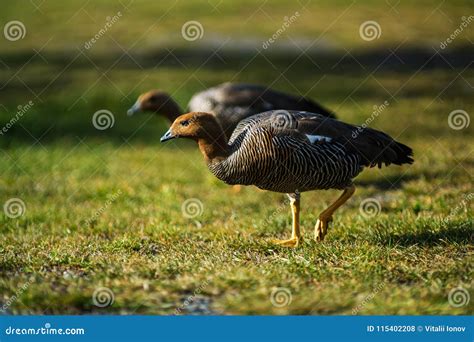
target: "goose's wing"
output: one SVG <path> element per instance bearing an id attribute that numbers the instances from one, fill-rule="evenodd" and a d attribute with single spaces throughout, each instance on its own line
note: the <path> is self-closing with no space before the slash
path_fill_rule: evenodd
<path id="1" fill-rule="evenodd" d="M 229 141 L 230 145 L 248 130 L 257 127 L 269 129 L 274 136 L 293 145 L 298 142 L 316 144 L 322 143 L 335 144 L 342 147 L 349 153 L 359 155 L 364 165 L 368 166 L 396 164 L 413 163 L 411 148 L 396 141 L 385 133 L 372 129 L 349 124 L 314 113 L 278 110 L 261 113 L 242 120 L 235 129 Z"/>
<path id="2" fill-rule="evenodd" d="M 271 104 L 273 108 L 271 109 L 280 109 L 300 111 L 305 111 L 319 114 L 323 116 L 327 117 L 336 118 L 334 113 L 318 103 L 312 100 L 302 96 L 297 96 L 288 94 L 274 90 L 270 89 L 265 89 L 261 97 L 264 101 Z"/>
<path id="3" fill-rule="evenodd" d="M 189 111 L 205 111 L 217 114 L 222 113 L 224 109 L 238 107 L 244 108 L 247 110 L 251 109 L 257 113 L 272 109 L 270 105 L 264 102 L 259 96 L 262 93 L 253 87 L 237 86 L 231 83 L 225 83 L 198 93 L 193 96 L 190 101 L 188 107 Z"/>
<path id="4" fill-rule="evenodd" d="M 320 114 L 329 117 L 335 117 L 333 113 L 314 101 L 301 96 L 295 96 L 271 89 L 259 85 L 240 83 L 225 83 L 220 86 L 222 98 L 220 99 L 222 104 L 231 107 L 244 107 L 248 108 L 249 113 L 256 114 L 264 111 L 281 109 L 292 110 L 307 111 Z"/>
<path id="5" fill-rule="evenodd" d="M 197 111 L 213 113 L 219 121 L 227 137 L 229 137 L 236 126 L 241 120 L 257 113 L 267 111 L 273 108 L 271 104 L 267 103 L 263 98 L 259 96 L 261 94 L 257 86 L 228 83 L 227 82 L 194 95 L 191 99 L 188 106 L 188 111 Z"/>
<path id="6" fill-rule="evenodd" d="M 314 101 L 301 96 L 296 96 L 270 89 L 260 85 L 241 83 L 233 83 L 227 82 L 197 94 L 190 100 L 189 109 L 192 111 L 208 111 L 226 117 L 233 116 L 242 118 L 266 111 L 279 109 L 292 110 L 307 111 L 320 114 L 329 117 L 335 117 L 333 113 Z"/>
<path id="7" fill-rule="evenodd" d="M 188 106 L 190 111 L 204 111 L 211 112 L 219 116 L 237 115 L 242 112 L 248 115 L 270 110 L 274 108 L 270 103 L 266 102 L 262 96 L 263 92 L 260 87 L 252 85 L 228 83 L 224 83 L 217 86 L 201 92 L 194 95 L 191 99 Z"/>

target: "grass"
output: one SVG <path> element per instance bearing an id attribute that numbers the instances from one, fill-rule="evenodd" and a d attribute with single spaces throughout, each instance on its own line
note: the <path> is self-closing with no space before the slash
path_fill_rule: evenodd
<path id="1" fill-rule="evenodd" d="M 0 73 L 2 92 L 0 126 L 4 126 L 16 113 L 18 104 L 35 103 L 0 139 L 0 203 L 19 197 L 27 206 L 24 215 L 15 219 L 0 215 L 0 304 L 8 304 L 7 313 L 40 313 L 71 314 L 88 313 L 155 314 L 194 313 L 241 314 L 469 314 L 474 310 L 473 302 L 458 308 L 449 305 L 448 293 L 458 285 L 473 293 L 473 235 L 472 192 L 474 161 L 472 146 L 473 125 L 454 131 L 448 124 L 448 114 L 457 108 L 473 113 L 472 94 L 472 49 L 463 36 L 441 57 L 405 48 L 396 51 L 401 61 L 382 48 L 386 45 L 393 50 L 407 35 L 386 29 L 384 43 L 368 49 L 351 36 L 356 21 L 367 16 L 366 7 L 395 21 L 397 17 L 377 2 L 365 2 L 346 13 L 353 19 L 323 35 L 352 50 L 355 59 L 337 52 L 326 55 L 312 54 L 298 58 L 293 50 L 286 53 L 238 54 L 224 49 L 218 58 L 193 53 L 193 47 L 185 46 L 174 49 L 172 55 L 148 42 L 142 51 L 132 50 L 133 58 L 108 50 L 109 36 L 94 53 L 77 56 L 68 50 L 65 39 L 58 38 L 38 57 L 30 49 L 56 32 L 64 32 L 75 44 L 95 31 L 82 11 L 76 18 L 87 31 L 70 28 L 63 20 L 52 21 L 51 26 L 34 24 L 28 39 L 8 46 L 0 57 L 7 66 Z M 230 79 L 267 84 L 284 91 L 306 94 L 335 111 L 345 122 L 362 123 L 372 116 L 373 107 L 388 101 L 389 105 L 369 125 L 381 129 L 414 148 L 416 163 L 410 166 L 366 170 L 356 181 L 357 191 L 351 200 L 337 212 L 333 226 L 323 244 L 312 241 L 313 226 L 319 213 L 339 194 L 335 191 L 308 192 L 302 195 L 302 224 L 306 238 L 301 248 L 290 250 L 272 245 L 270 239 L 290 236 L 290 210 L 283 195 L 245 187 L 238 193 L 213 177 L 207 170 L 197 148 L 190 142 L 158 143 L 168 123 L 150 114 L 129 118 L 124 113 L 141 91 L 159 86 L 170 91 L 183 107 L 195 91 Z M 409 13 L 406 24 L 396 26 L 415 33 L 430 27 L 430 34 L 412 40 L 422 45 L 446 39 L 453 28 L 414 20 L 426 8 L 400 5 L 400 12 Z M 152 13 L 138 0 L 128 18 L 123 18 L 124 46 L 130 43 L 129 37 L 144 31 Z M 247 16 L 247 9 L 234 13 L 230 5 L 221 5 L 224 21 L 205 12 L 206 26 L 226 35 L 240 25 L 238 18 Z M 193 2 L 179 2 L 163 25 L 163 36 L 203 9 Z M 46 2 L 38 19 L 27 11 L 20 11 L 11 3 L 4 12 L 25 21 L 54 18 L 60 9 Z M 90 123 L 93 113 L 101 109 L 111 110 L 116 121 L 113 127 L 100 132 Z M 320 19 L 296 25 L 293 34 L 299 37 L 312 36 L 326 25 Z M 114 293 L 114 304 L 101 308 L 93 304 L 93 293 L 100 287 L 107 287 Z M 333 15 L 349 4 L 345 2 L 307 6 L 318 16 Z M 382 207 L 377 216 L 368 218 L 359 211 L 361 201 L 375 197 Z M 190 219 L 181 213 L 184 201 L 195 198 L 202 202 L 202 214 Z M 279 287 L 291 292 L 291 303 L 281 307 L 273 305 L 270 296 Z M 252 32 L 250 27 L 238 34 L 266 37 L 279 22 L 269 20 Z M 457 15 L 467 11 L 461 1 L 440 8 L 455 22 Z M 274 9 L 263 7 L 272 17 L 279 18 L 294 10 L 278 0 Z M 100 1 L 93 16 L 100 19 L 113 9 Z M 64 11 L 70 14 L 79 4 L 72 1 Z M 445 17 L 436 11 L 428 20 Z M 256 20 L 265 15 L 259 11 Z"/>
<path id="2" fill-rule="evenodd" d="M 332 0 L 309 1 L 303 0 L 293 3 L 283 0 L 266 1 L 242 0 L 237 3 L 215 0 L 190 1 L 172 0 L 151 3 L 145 0 L 132 0 L 115 3 L 108 0 L 89 2 L 82 0 L 68 0 L 67 4 L 51 2 L 33 3 L 26 1 L 10 2 L 3 7 L 4 17 L 22 21 L 27 29 L 25 38 L 12 44 L 5 40 L 0 41 L 0 46 L 4 52 L 14 51 L 21 47 L 56 51 L 81 46 L 92 38 L 106 23 L 106 18 L 122 13 L 122 17 L 89 52 L 107 51 L 111 49 L 116 51 L 133 46 L 133 50 L 155 49 L 158 44 L 185 45 L 197 46 L 199 42 L 187 42 L 181 38 L 181 28 L 186 21 L 196 20 L 202 24 L 204 31 L 203 42 L 232 39 L 256 39 L 260 45 L 282 27 L 286 17 L 299 13 L 298 21 L 292 23 L 285 33 L 285 37 L 313 40 L 318 37 L 317 46 L 349 49 L 353 47 L 363 48 L 372 47 L 371 43 L 360 39 L 359 28 L 364 21 L 376 20 L 381 27 L 381 35 L 377 43 L 388 46 L 395 46 L 407 41 L 415 45 L 419 44 L 439 46 L 462 23 L 462 18 L 471 15 L 469 0 L 453 0 L 442 4 L 428 0 L 419 1 L 415 4 L 407 2 L 365 0 L 365 1 Z M 465 29 L 462 38 L 474 39 L 474 32 Z M 460 39 L 453 41 L 454 46 L 462 43 Z"/>

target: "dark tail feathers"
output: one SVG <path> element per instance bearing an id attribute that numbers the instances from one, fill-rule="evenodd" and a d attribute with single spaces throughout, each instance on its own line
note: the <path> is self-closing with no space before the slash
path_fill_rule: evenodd
<path id="1" fill-rule="evenodd" d="M 413 150 L 408 146 L 396 141 L 388 135 L 380 131 L 365 127 L 367 128 L 360 129 L 358 135 L 350 137 L 352 138 L 347 141 L 346 147 L 353 150 L 361 156 L 364 164 L 369 167 L 388 165 L 393 164 L 398 165 L 407 164 L 411 164 L 414 162 L 413 155 Z"/>

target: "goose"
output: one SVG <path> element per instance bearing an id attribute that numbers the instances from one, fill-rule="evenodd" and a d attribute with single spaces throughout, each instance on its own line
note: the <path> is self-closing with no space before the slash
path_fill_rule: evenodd
<path id="1" fill-rule="evenodd" d="M 340 197 L 319 214 L 315 227 L 314 239 L 321 242 L 325 237 L 334 212 L 348 200 L 356 191 L 352 180 L 366 167 L 409 164 L 413 163 L 413 152 L 411 148 L 395 140 L 383 132 L 370 128 L 348 124 L 316 113 L 277 110 L 264 112 L 242 120 L 237 126 L 228 141 L 223 133 L 223 129 L 214 115 L 204 112 L 191 112 L 178 117 L 161 139 L 162 142 L 175 138 L 188 138 L 196 141 L 210 171 L 219 179 L 228 184 L 254 185 L 261 189 L 288 194 L 292 215 L 292 233 L 290 239 L 274 241 L 279 245 L 287 247 L 297 247 L 302 241 L 299 222 L 300 206 L 300 193 L 313 190 L 337 189 L 342 191 Z"/>
<path id="2" fill-rule="evenodd" d="M 242 119 L 264 111 L 277 109 L 300 110 L 315 112 L 328 117 L 335 117 L 333 113 L 315 102 L 306 98 L 287 94 L 258 85 L 239 83 L 233 83 L 227 82 L 198 93 L 193 96 L 188 105 L 188 111 L 193 112 L 206 112 L 213 113 L 218 119 L 228 139 L 236 126 Z M 152 111 L 164 116 L 172 123 L 179 115 L 184 113 L 176 102 L 166 92 L 159 90 L 151 90 L 139 96 L 136 102 L 127 112 L 129 116 L 135 113 L 145 111 Z"/>

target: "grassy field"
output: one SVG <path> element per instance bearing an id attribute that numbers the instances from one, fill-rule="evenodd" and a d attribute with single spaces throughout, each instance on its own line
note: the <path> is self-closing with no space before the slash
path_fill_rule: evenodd
<path id="1" fill-rule="evenodd" d="M 89 1 L 85 0 L 69 0 L 65 3 L 21 0 L 4 4 L 2 9 L 3 17 L 23 21 L 28 34 L 22 39 L 13 44 L 2 44 L 2 51 L 14 52 L 21 48 L 32 48 L 50 50 L 74 49 L 90 39 L 105 23 L 107 18 L 122 12 L 122 17 L 92 50 L 93 52 L 111 50 L 119 51 L 133 47 L 133 51 L 155 49 L 159 44 L 176 45 L 188 44 L 181 38 L 181 28 L 184 23 L 191 20 L 198 20 L 204 28 L 203 40 L 208 42 L 232 38 L 255 39 L 262 42 L 275 33 L 285 20 L 297 12 L 301 15 L 287 30 L 281 43 L 289 39 L 307 39 L 317 45 L 350 49 L 354 47 L 364 48 L 372 44 L 359 38 L 359 27 L 362 22 L 374 20 L 380 24 L 382 33 L 377 44 L 396 46 L 404 41 L 437 45 L 459 27 L 463 17 L 471 16 L 469 0 L 453 0 L 444 2 L 421 0 L 414 3 L 407 1 L 385 1 L 369 0 L 359 1 L 337 0 L 321 0 L 317 1 L 299 0 L 292 4 L 285 0 L 242 0 L 238 2 L 215 0 L 192 1 L 172 0 L 151 2 L 144 0 L 126 0 L 115 2 L 108 0 Z M 452 45 L 463 45 L 463 40 L 474 39 L 474 30 L 465 29 L 462 38 L 454 41 Z"/>
<path id="2" fill-rule="evenodd" d="M 178 1 L 152 6 L 137 0 L 127 4 L 128 10 L 107 1 L 90 2 L 68 1 L 66 5 L 43 3 L 38 10 L 29 2 L 5 5 L 1 21 L 21 20 L 27 28 L 26 38 L 13 42 L 0 38 L 1 73 L 0 128 L 10 126 L 0 137 L 0 205 L 14 198 L 24 202 L 24 214 L 12 219 L 5 208 L 0 217 L 0 307 L 5 313 L 102 314 L 466 314 L 474 312 L 473 300 L 456 308 L 448 299 L 450 291 L 459 286 L 472 295 L 473 281 L 473 124 L 454 124 L 448 117 L 454 110 L 463 110 L 462 118 L 469 119 L 474 111 L 472 28 L 461 33 L 447 49 L 438 53 L 440 43 L 450 36 L 469 11 L 467 0 L 442 3 L 423 1 L 411 5 L 369 1 L 355 3 L 344 1 L 298 2 L 293 6 L 282 0 L 270 3 L 246 0 L 238 10 L 225 2 Z M 302 194 L 302 224 L 306 240 L 298 250 L 273 246 L 271 239 L 289 237 L 291 216 L 285 196 L 244 186 L 239 193 L 212 177 L 194 143 L 182 142 L 158 143 L 169 122 L 148 113 L 128 118 L 125 113 L 140 92 L 157 87 L 168 90 L 183 107 L 194 92 L 227 80 L 259 83 L 292 93 L 306 95 L 333 109 L 342 120 L 381 129 L 415 149 L 414 165 L 366 170 L 356 181 L 357 191 L 353 198 L 337 212 L 326 240 L 318 244 L 311 239 L 318 214 L 339 194 L 335 191 L 310 192 Z M 281 26 L 284 16 L 289 16 L 301 10 L 301 17 L 278 40 L 277 44 L 318 40 L 329 49 L 323 53 L 289 48 L 263 51 L 259 46 Z M 199 19 L 204 27 L 204 40 L 191 43 L 178 39 L 183 22 Z M 88 51 L 81 46 L 103 26 L 104 18 L 122 9 L 124 16 Z M 368 42 L 359 37 L 359 25 L 366 20 L 377 20 L 383 29 L 381 39 Z M 102 131 L 93 127 L 92 115 L 101 109 L 113 113 L 114 125 Z M 380 211 L 370 218 L 359 206 L 368 199 L 380 205 Z M 192 200 L 198 204 L 198 215 L 190 218 L 182 206 Z M 239 52 L 225 37 L 253 43 Z"/>

